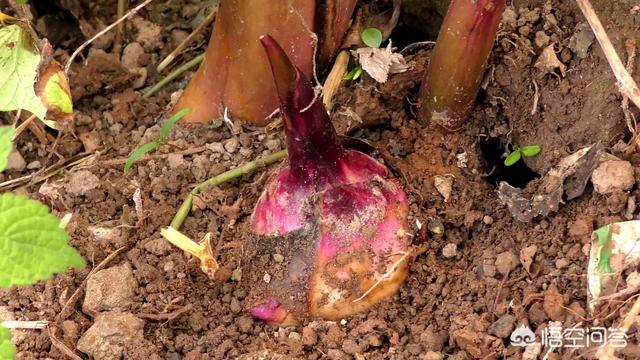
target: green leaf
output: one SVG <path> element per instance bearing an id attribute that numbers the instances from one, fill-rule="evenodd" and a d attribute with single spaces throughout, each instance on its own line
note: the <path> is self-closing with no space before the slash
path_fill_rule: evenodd
<path id="1" fill-rule="evenodd" d="M 0 319 L 0 360 L 10 360 L 14 358 L 16 354 L 15 346 L 11 343 L 11 335 L 9 330 L 1 325 L 2 319 Z"/>
<path id="2" fill-rule="evenodd" d="M 124 173 L 127 174 L 134 163 L 138 159 L 145 154 L 155 149 L 160 146 L 160 141 L 153 141 L 143 145 L 134 151 L 129 157 L 124 167 Z"/>
<path id="3" fill-rule="evenodd" d="M 34 87 L 40 56 L 31 41 L 27 33 L 19 25 L 10 25 L 0 29 L 0 111 L 11 111 L 21 109 L 28 110 L 40 119 L 44 119 L 47 111 L 44 105 L 35 92 Z"/>
<path id="4" fill-rule="evenodd" d="M 381 45 L 382 41 L 382 34 L 380 30 L 376 28 L 366 28 L 361 34 L 361 38 L 364 44 L 372 48 L 377 48 Z"/>
<path id="5" fill-rule="evenodd" d="M 524 156 L 529 157 L 537 155 L 541 152 L 542 148 L 538 145 L 531 145 L 529 146 L 525 146 L 521 148 L 520 149 L 520 150 Z"/>
<path id="6" fill-rule="evenodd" d="M 343 80 L 354 80 L 358 79 L 361 75 L 363 70 L 360 66 L 357 66 L 354 68 L 346 74 L 343 78 Z"/>
<path id="7" fill-rule="evenodd" d="M 54 273 L 65 271 L 70 267 L 80 268 L 85 266 L 84 260 L 75 249 L 68 245 L 68 236 L 64 230 L 59 227 L 59 219 L 50 213 L 48 208 L 37 201 L 22 196 L 6 193 L 0 196 L 0 288 L 6 288 L 16 285 L 25 285 L 50 278 Z"/>
<path id="8" fill-rule="evenodd" d="M 190 112 L 192 110 L 189 108 L 184 108 L 169 118 L 163 125 L 160 132 L 160 142 L 164 142 L 169 137 L 169 133 L 172 128 L 178 120 L 179 120 Z"/>
<path id="9" fill-rule="evenodd" d="M 508 167 L 513 165 L 519 161 L 521 157 L 521 151 L 518 149 L 509 154 L 505 160 L 504 161 L 504 165 Z"/>
<path id="10" fill-rule="evenodd" d="M 598 239 L 598 246 L 600 247 L 600 251 L 598 264 L 598 268 L 601 273 L 612 273 L 613 271 L 610 263 L 610 259 L 614 245 L 612 242 L 612 227 L 610 224 L 602 227 L 594 231 Z"/>
<path id="11" fill-rule="evenodd" d="M 0 128 L 0 172 L 4 171 L 8 163 L 8 158 L 11 152 L 13 147 L 12 143 L 12 139 L 14 135 L 14 128 L 10 126 L 4 126 Z"/>

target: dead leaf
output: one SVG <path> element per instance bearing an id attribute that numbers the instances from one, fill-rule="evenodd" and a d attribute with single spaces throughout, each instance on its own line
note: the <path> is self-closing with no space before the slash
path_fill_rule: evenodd
<path id="1" fill-rule="evenodd" d="M 445 202 L 448 202 L 452 191 L 453 177 L 449 175 L 441 176 L 443 175 L 436 175 L 434 178 L 434 185 L 436 189 L 443 197 Z"/>
<path id="2" fill-rule="evenodd" d="M 540 55 L 534 66 L 542 71 L 542 75 L 552 72 L 556 69 L 559 69 L 563 77 L 565 76 L 566 66 L 561 62 L 560 62 L 555 53 L 553 43 L 544 49 Z"/>
<path id="3" fill-rule="evenodd" d="M 386 48 L 360 48 L 355 51 L 355 54 L 361 67 L 365 71 L 376 81 L 382 83 L 386 82 L 389 74 L 405 72 L 410 68 L 410 64 L 407 64 L 404 58 L 400 53 L 393 53 L 391 40 Z"/>
<path id="4" fill-rule="evenodd" d="M 533 263 L 535 255 L 537 251 L 537 246 L 535 245 L 531 245 L 531 246 L 524 248 L 520 251 L 520 261 L 522 264 L 525 270 L 530 274 L 531 274 L 531 266 Z"/>

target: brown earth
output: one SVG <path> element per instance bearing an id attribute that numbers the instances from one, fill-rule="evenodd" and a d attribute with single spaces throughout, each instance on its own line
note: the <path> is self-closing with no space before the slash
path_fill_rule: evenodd
<path id="1" fill-rule="evenodd" d="M 283 139 L 278 129 L 230 128 L 219 122 L 203 127 L 175 127 L 168 143 L 123 176 L 122 167 L 130 151 L 156 137 L 174 92 L 185 87 L 186 79 L 175 80 L 156 96 L 142 100 L 134 85 L 136 75 L 116 57 L 97 51 L 72 69 L 71 80 L 77 111 L 75 123 L 53 145 L 43 146 L 29 132 L 21 136 L 16 147 L 28 164 L 40 160 L 40 170 L 69 159 L 86 159 L 42 182 L 19 183 L 11 189 L 46 201 L 56 214 L 74 213 L 69 229 L 71 242 L 88 261 L 88 269 L 67 272 L 34 286 L 0 291 L 0 311 L 5 318 L 52 321 L 51 331 L 28 330 L 14 333 L 20 359 L 64 359 L 62 344 L 82 358 L 90 351 L 98 358 L 154 359 L 289 358 L 318 359 L 427 359 L 522 358 L 522 348 L 508 345 L 511 329 L 524 323 L 538 333 L 552 320 L 570 325 L 617 324 L 630 304 L 611 303 L 595 316 L 586 315 L 586 269 L 592 228 L 639 216 L 628 200 L 640 196 L 638 189 L 599 196 L 589 184 L 583 195 L 562 205 L 559 211 L 529 223 L 518 223 L 499 200 L 495 186 L 500 179 L 524 186 L 531 177 L 523 164 L 510 169 L 501 165 L 505 146 L 542 145 L 542 154 L 524 161 L 541 175 L 566 155 L 599 140 L 615 152 L 617 140 L 629 138 L 614 77 L 597 43 L 591 44 L 583 59 L 570 41 L 584 21 L 579 9 L 570 1 L 515 0 L 500 32 L 491 59 L 485 87 L 464 131 L 446 135 L 416 122 L 412 106 L 428 54 L 426 47 L 409 56 L 416 64 L 410 72 L 393 76 L 387 84 L 376 84 L 368 77 L 340 91 L 332 114 L 339 130 L 372 143 L 381 153 L 381 159 L 396 170 L 409 195 L 414 245 L 425 245 L 428 250 L 413 263 L 407 282 L 394 297 L 369 311 L 340 322 L 315 321 L 298 327 L 278 328 L 253 319 L 245 313 L 244 302 L 250 290 L 239 278 L 243 244 L 254 239 L 247 226 L 251 211 L 272 167 L 202 193 L 181 230 L 196 240 L 210 232 L 222 267 L 215 282 L 201 272 L 197 261 L 162 240 L 159 230 L 168 225 L 191 187 L 203 180 L 282 147 Z M 141 47 L 133 67 L 146 69 L 145 87 L 161 79 L 154 66 L 207 14 L 200 5 L 157 2 L 148 6 L 127 28 L 124 46 L 136 42 Z M 621 55 L 625 39 L 640 39 L 640 16 L 634 0 L 598 0 L 593 3 Z M 544 74 L 533 66 L 548 43 L 567 68 L 565 77 L 557 70 Z M 454 179 L 451 197 L 446 203 L 433 185 L 435 175 L 452 175 Z M 549 359 L 595 358 L 593 348 L 553 351 Z M 105 23 L 113 22 L 115 6 L 93 5 L 85 10 Z M 95 342 L 80 338 L 93 325 L 91 336 L 103 330 L 110 334 L 101 351 Z M 422 236 L 416 224 L 444 224 L 444 234 Z M 521 250 L 537 246 L 529 272 L 519 263 Z M 2 182 L 39 171 L 35 169 L 12 170 L 0 175 Z M 115 252 L 103 272 L 92 276 L 84 287 L 89 271 Z M 60 40 L 57 47 L 72 50 L 82 41 L 72 37 Z M 640 180 L 640 156 L 628 155 Z M 621 356 L 639 358 L 637 344 L 631 346 Z M 60 49 L 56 55 L 64 61 L 69 53 Z M 198 49 L 207 41 L 205 34 L 199 37 Z M 635 329 L 629 343 L 638 344 Z M 109 52 L 109 41 L 98 44 Z M 44 35 L 57 30 L 44 27 Z M 194 56 L 191 50 L 180 61 Z"/>

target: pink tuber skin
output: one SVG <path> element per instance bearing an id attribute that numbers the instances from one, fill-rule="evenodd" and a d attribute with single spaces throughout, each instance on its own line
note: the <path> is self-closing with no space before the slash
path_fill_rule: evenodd
<path id="1" fill-rule="evenodd" d="M 260 38 L 270 62 L 283 116 L 287 140 L 288 160 L 270 181 L 257 203 L 252 216 L 251 225 L 253 232 L 259 236 L 249 253 L 251 257 L 251 271 L 262 288 L 249 314 L 273 323 L 292 323 L 296 319 L 322 318 L 328 320 L 336 320 L 365 310 L 395 293 L 406 278 L 413 251 L 410 245 L 407 222 L 408 206 L 406 195 L 398 182 L 382 164 L 365 154 L 342 146 L 321 101 L 317 98 L 307 77 L 292 64 L 284 51 L 273 38 L 267 35 Z M 284 260 L 274 262 L 272 254 L 282 254 Z M 262 277 L 265 273 L 269 275 L 267 281 Z"/>
<path id="2" fill-rule="evenodd" d="M 493 45 L 501 18 L 505 8 L 505 0 L 452 0 L 440 31 L 435 48 L 422 84 L 420 96 L 421 103 L 420 120 L 424 123 L 434 123 L 449 131 L 459 130 L 472 109 L 484 74 L 485 65 Z"/>

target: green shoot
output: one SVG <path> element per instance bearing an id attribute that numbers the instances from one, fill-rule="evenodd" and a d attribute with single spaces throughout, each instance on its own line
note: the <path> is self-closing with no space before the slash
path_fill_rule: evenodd
<path id="1" fill-rule="evenodd" d="M 191 111 L 188 107 L 179 111 L 168 119 L 163 125 L 160 132 L 160 138 L 156 141 L 152 141 L 141 146 L 132 152 L 125 164 L 124 169 L 124 173 L 127 174 L 133 165 L 139 158 L 148 153 L 154 150 L 164 143 L 168 138 L 170 131 L 175 124 L 179 120 L 186 115 Z"/>
<path id="2" fill-rule="evenodd" d="M 508 155 L 504 161 L 504 165 L 508 167 L 514 165 L 520 160 L 522 156 L 529 157 L 535 156 L 539 154 L 542 150 L 539 145 L 532 145 L 528 146 L 521 147 L 516 149 Z"/>
<path id="3" fill-rule="evenodd" d="M 360 66 L 356 66 L 343 77 L 343 80 L 350 80 L 354 81 L 358 79 L 362 74 L 363 70 Z"/>
<path id="4" fill-rule="evenodd" d="M 361 34 L 361 38 L 364 44 L 369 47 L 374 48 L 379 48 L 382 42 L 382 34 L 380 30 L 376 28 L 366 28 Z"/>

